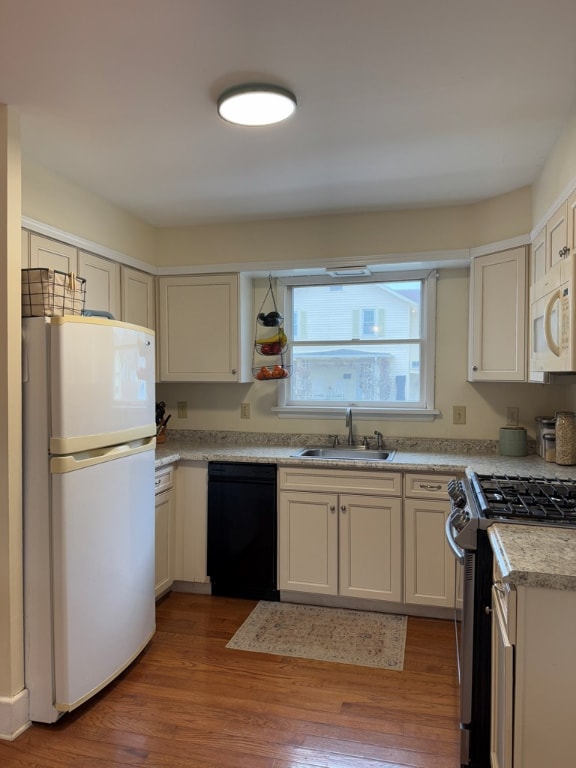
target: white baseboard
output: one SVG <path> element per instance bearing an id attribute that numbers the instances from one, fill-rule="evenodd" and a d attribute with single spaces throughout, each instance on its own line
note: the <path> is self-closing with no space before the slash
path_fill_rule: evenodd
<path id="1" fill-rule="evenodd" d="M 30 726 L 29 713 L 29 697 L 27 689 L 24 689 L 13 697 L 0 697 L 0 739 L 10 741 L 15 739 L 25 730 Z"/>
<path id="2" fill-rule="evenodd" d="M 173 582 L 172 587 L 172 591 L 190 593 L 211 595 L 211 584 L 178 580 Z"/>

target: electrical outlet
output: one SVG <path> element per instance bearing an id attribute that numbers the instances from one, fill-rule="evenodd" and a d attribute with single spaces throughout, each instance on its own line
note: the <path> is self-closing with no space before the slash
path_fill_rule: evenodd
<path id="1" fill-rule="evenodd" d="M 508 426 L 518 426 L 519 422 L 519 407 L 506 407 L 506 420 Z"/>
<path id="2" fill-rule="evenodd" d="M 466 424 L 466 406 L 453 406 L 453 424 L 457 424 L 461 425 Z"/>
<path id="3" fill-rule="evenodd" d="M 250 403 L 246 402 L 242 402 L 244 403 L 241 403 L 241 409 L 240 418 L 245 419 L 249 419 L 250 417 Z"/>
<path id="4" fill-rule="evenodd" d="M 188 414 L 187 411 L 187 401 L 180 401 L 178 402 L 177 403 L 177 414 L 178 418 L 182 419 L 186 419 Z"/>

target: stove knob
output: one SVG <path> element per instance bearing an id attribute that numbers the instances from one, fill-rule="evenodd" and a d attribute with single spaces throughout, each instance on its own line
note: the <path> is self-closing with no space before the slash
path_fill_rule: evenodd
<path id="1" fill-rule="evenodd" d="M 466 498 L 460 484 L 456 480 L 452 480 L 448 483 L 447 490 L 448 494 L 451 500 L 454 507 L 459 508 L 464 508 L 466 504 Z"/>
<path id="2" fill-rule="evenodd" d="M 463 510 L 459 510 L 458 514 L 455 514 L 452 519 L 452 523 L 455 529 L 459 532 L 465 528 L 469 521 L 469 514 Z"/>

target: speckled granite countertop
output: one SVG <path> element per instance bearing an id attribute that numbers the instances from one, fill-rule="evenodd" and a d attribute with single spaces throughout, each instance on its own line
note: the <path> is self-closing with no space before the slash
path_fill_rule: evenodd
<path id="1" fill-rule="evenodd" d="M 170 439 L 156 448 L 156 467 L 162 466 L 182 460 L 201 461 L 227 461 L 286 464 L 316 467 L 395 471 L 412 471 L 454 473 L 463 473 L 468 466 L 480 473 L 492 473 L 546 477 L 576 477 L 576 466 L 564 467 L 548 462 L 533 454 L 523 457 L 501 456 L 488 450 L 493 446 L 487 445 L 487 450 L 483 451 L 469 441 L 459 450 L 458 441 L 431 441 L 429 446 L 424 442 L 411 441 L 408 448 L 386 443 L 386 448 L 396 451 L 392 461 L 379 462 L 363 460 L 360 452 L 356 460 L 341 460 L 294 457 L 295 453 L 302 447 L 322 444 L 310 442 L 310 436 L 302 436 L 302 442 L 289 445 L 275 445 L 267 443 L 264 437 L 261 443 L 255 443 L 251 435 L 244 443 L 239 438 L 221 439 L 216 435 L 212 438 Z"/>
<path id="2" fill-rule="evenodd" d="M 535 587 L 576 591 L 576 530 L 571 529 L 495 523 L 487 531 L 494 554 L 503 576 L 503 580 L 515 586 Z"/>

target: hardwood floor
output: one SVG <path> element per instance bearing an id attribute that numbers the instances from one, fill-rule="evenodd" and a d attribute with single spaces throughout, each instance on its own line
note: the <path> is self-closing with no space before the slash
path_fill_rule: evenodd
<path id="1" fill-rule="evenodd" d="M 453 768 L 459 767 L 458 694 L 453 623 L 409 617 L 404 670 L 400 672 L 230 650 L 225 645 L 256 604 L 252 601 L 172 593 L 157 605 L 157 634 L 142 656 L 101 694 L 53 726 L 35 724 L 13 742 L 0 742 L 0 767 L 7 768 L 257 768 Z"/>

